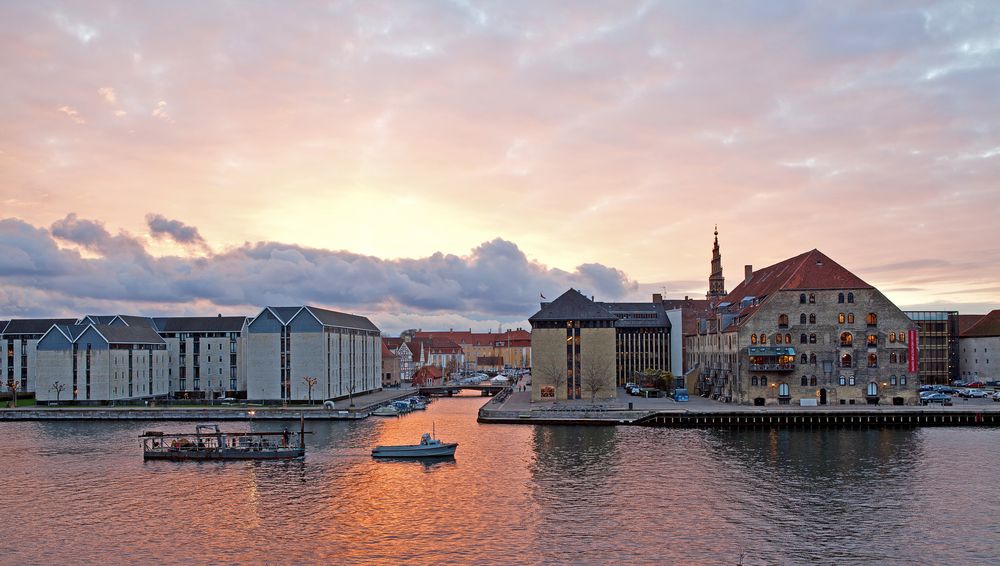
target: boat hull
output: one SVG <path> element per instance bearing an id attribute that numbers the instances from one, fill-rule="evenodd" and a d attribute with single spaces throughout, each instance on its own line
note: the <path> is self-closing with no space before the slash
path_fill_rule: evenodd
<path id="1" fill-rule="evenodd" d="M 144 460 L 188 461 L 192 460 L 201 461 L 224 460 L 283 460 L 303 458 L 305 454 L 305 449 L 291 449 L 251 451 L 235 449 L 225 449 L 221 450 L 174 450 L 148 451 L 144 452 Z"/>
<path id="2" fill-rule="evenodd" d="M 443 443 L 441 444 L 428 446 L 424 445 L 384 446 L 377 446 L 372 452 L 372 456 L 378 458 L 432 458 L 449 457 L 454 456 L 458 445 L 457 443 Z"/>

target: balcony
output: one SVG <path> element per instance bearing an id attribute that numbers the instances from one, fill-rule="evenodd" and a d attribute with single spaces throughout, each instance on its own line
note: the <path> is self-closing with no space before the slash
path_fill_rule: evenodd
<path id="1" fill-rule="evenodd" d="M 793 363 L 782 363 L 778 362 L 770 363 L 755 363 L 751 361 L 749 370 L 759 372 L 791 372 L 795 370 L 796 365 Z"/>
<path id="2" fill-rule="evenodd" d="M 796 368 L 796 353 L 794 348 L 790 347 L 748 347 L 749 366 L 750 371 L 763 372 L 793 372 Z"/>

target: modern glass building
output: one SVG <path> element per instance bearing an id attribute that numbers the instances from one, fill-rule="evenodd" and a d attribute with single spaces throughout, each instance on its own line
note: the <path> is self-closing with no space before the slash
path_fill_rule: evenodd
<path id="1" fill-rule="evenodd" d="M 918 325 L 919 374 L 923 384 L 949 384 L 959 378 L 959 316 L 957 311 L 905 311 L 906 315 Z"/>

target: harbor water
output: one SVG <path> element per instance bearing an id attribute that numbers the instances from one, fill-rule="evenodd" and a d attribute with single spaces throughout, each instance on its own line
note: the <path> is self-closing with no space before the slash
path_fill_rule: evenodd
<path id="1" fill-rule="evenodd" d="M 477 396 L 436 400 L 426 410 L 397 418 L 307 423 L 310 434 L 304 462 L 144 462 L 137 436 L 145 429 L 188 432 L 194 423 L 92 422 L 12 422 L 0 424 L 0 475 L 2 482 L 0 564 L 153 563 L 163 564 L 242 563 L 588 564 L 593 563 L 728 564 L 1000 564 L 1000 430 L 969 428 L 825 430 L 679 430 L 633 427 L 478 425 L 475 412 L 484 400 Z M 442 440 L 460 443 L 455 460 L 438 462 L 375 461 L 369 453 L 376 444 L 414 444 L 433 427 Z M 299 424 L 289 423 L 223 423 L 223 430 L 279 430 Z"/>

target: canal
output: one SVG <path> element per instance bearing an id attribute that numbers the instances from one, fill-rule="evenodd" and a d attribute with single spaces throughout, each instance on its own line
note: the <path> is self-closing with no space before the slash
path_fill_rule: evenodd
<path id="1" fill-rule="evenodd" d="M 911 564 L 997 563 L 1000 552 L 1000 429 L 943 428 L 836 430 L 682 430 L 633 427 L 527 426 L 476 423 L 476 410 L 485 400 L 477 396 L 436 400 L 426 411 L 395 418 L 357 422 L 313 422 L 305 461 L 243 463 L 143 462 L 137 437 L 143 429 L 188 432 L 194 423 L 88 422 L 21 422 L 0 424 L 0 474 L 2 478 L 0 560 L 4 564 L 107 563 L 399 563 L 584 564 L 588 563 L 783 564 L 848 563 Z M 369 452 L 375 444 L 413 443 L 433 426 L 442 439 L 461 443 L 454 462 L 373 462 Z M 281 430 L 278 423 L 224 423 L 226 430 Z"/>

